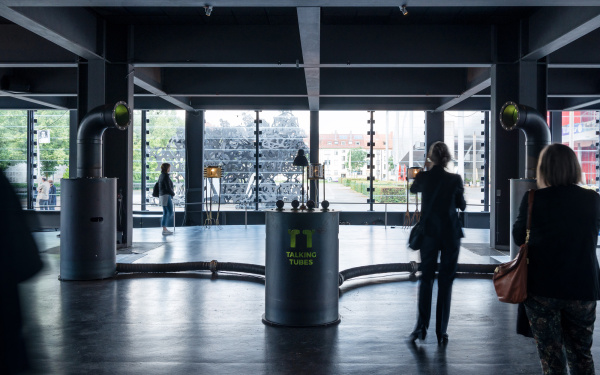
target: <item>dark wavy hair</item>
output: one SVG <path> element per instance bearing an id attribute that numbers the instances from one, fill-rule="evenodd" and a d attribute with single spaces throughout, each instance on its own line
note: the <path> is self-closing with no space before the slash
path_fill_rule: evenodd
<path id="1" fill-rule="evenodd" d="M 163 163 L 161 166 L 161 172 L 163 173 L 167 173 L 171 165 L 168 163 Z"/>
<path id="2" fill-rule="evenodd" d="M 541 151 L 537 167 L 537 178 L 540 183 L 547 186 L 565 186 L 573 184 L 577 184 L 581 182 L 582 172 L 580 164 L 576 155 L 571 148 L 563 144 L 555 143 L 546 147 Z"/>
<path id="3" fill-rule="evenodd" d="M 453 158 L 449 151 L 447 146 L 444 142 L 438 141 L 432 144 L 429 149 L 428 156 L 435 165 L 439 165 L 445 168 L 450 160 Z"/>

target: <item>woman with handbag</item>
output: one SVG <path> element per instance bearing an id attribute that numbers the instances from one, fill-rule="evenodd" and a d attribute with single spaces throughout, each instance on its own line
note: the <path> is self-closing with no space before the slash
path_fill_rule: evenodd
<path id="1" fill-rule="evenodd" d="M 421 276 L 419 288 L 418 317 L 415 329 L 409 336 L 409 340 L 425 339 L 430 320 L 433 283 L 437 266 L 438 253 L 441 252 L 440 265 L 438 276 L 438 293 L 436 313 L 436 332 L 438 344 L 447 344 L 448 338 L 447 329 L 450 311 L 452 285 L 455 277 L 460 244 L 460 239 L 463 235 L 457 212 L 457 208 L 464 211 L 466 204 L 464 197 L 464 186 L 460 176 L 446 171 L 446 167 L 451 158 L 447 145 L 442 142 L 436 142 L 430 146 L 428 154 L 428 161 L 425 165 L 426 171 L 418 173 L 413 184 L 409 190 L 413 193 L 422 192 L 422 214 L 420 222 L 423 227 L 424 237 L 420 248 L 421 252 Z"/>
<path id="2" fill-rule="evenodd" d="M 529 235 L 527 298 L 524 305 L 536 343 L 544 374 L 567 374 L 567 363 L 571 374 L 595 374 L 591 349 L 594 323 L 596 316 L 596 300 L 600 299 L 600 271 L 596 254 L 596 248 L 600 226 L 600 197 L 596 192 L 576 185 L 581 181 L 581 169 L 576 154 L 568 147 L 561 144 L 552 144 L 541 151 L 537 168 L 537 189 L 531 212 L 531 229 Z M 513 237 L 516 244 L 525 244 L 528 201 L 528 194 L 524 194 L 518 217 L 513 227 Z"/>
<path id="3" fill-rule="evenodd" d="M 161 174 L 158 179 L 159 195 L 159 203 L 163 208 L 163 216 L 161 220 L 162 230 L 162 235 L 169 235 L 174 233 L 166 227 L 173 225 L 173 206 L 172 197 L 175 195 L 173 187 L 173 183 L 169 176 L 170 168 L 170 163 L 163 163 L 161 166 Z"/>

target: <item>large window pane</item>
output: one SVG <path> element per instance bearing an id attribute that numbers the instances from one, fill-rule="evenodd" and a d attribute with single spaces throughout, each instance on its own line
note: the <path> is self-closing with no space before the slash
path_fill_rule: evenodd
<path id="1" fill-rule="evenodd" d="M 143 201 L 146 199 L 146 191 L 142 191 L 142 172 L 144 167 L 142 163 L 142 153 L 144 150 L 142 143 L 142 111 L 138 110 L 134 110 L 133 117 L 133 210 L 141 210 Z M 153 186 L 153 181 L 148 180 L 147 184 L 151 189 Z M 152 205 L 148 204 L 147 209 Z M 152 202 L 145 202 L 148 203 Z"/>
<path id="2" fill-rule="evenodd" d="M 335 209 L 353 211 L 369 210 L 370 206 L 367 202 L 370 195 L 367 189 L 371 185 L 367 178 L 371 171 L 367 169 L 370 137 L 367 133 L 370 129 L 369 123 L 370 115 L 369 111 L 321 111 L 320 116 L 320 162 L 326 165 L 327 187 L 327 198 Z M 424 112 L 375 111 L 374 116 L 374 148 L 373 152 L 374 178 L 374 210 L 402 211 L 406 209 L 406 168 L 413 166 L 422 166 L 424 161 Z M 413 202 L 415 197 L 410 198 Z"/>
<path id="3" fill-rule="evenodd" d="M 22 207 L 27 207 L 27 111 L 0 111 L 0 167 L 12 185 L 20 199 Z"/>
<path id="4" fill-rule="evenodd" d="M 209 180 L 207 189 L 211 192 L 205 197 L 212 197 L 213 203 L 220 201 L 222 210 L 247 209 L 256 209 L 256 145 L 256 111 L 206 111 L 204 166 L 214 165 L 223 167 L 222 187 L 217 180 Z M 287 202 L 300 198 L 301 169 L 292 165 L 298 149 L 304 149 L 308 158 L 309 112 L 273 111 L 263 111 L 258 113 L 262 121 L 259 127 L 259 143 L 259 166 L 259 209 L 274 207 L 277 199 L 282 199 Z"/>
<path id="5" fill-rule="evenodd" d="M 242 209 L 246 208 L 253 209 L 254 195 L 253 191 L 255 184 L 255 170 L 254 166 L 256 163 L 254 142 L 256 137 L 254 133 L 256 129 L 255 118 L 256 114 L 252 111 L 205 111 L 204 166 L 222 166 L 223 173 L 220 186 L 217 179 L 210 180 L 204 197 L 213 199 L 216 203 L 220 201 L 222 210 Z"/>
<path id="6" fill-rule="evenodd" d="M 62 178 L 68 178 L 70 174 L 69 165 L 69 134 L 70 120 L 69 111 L 42 110 L 34 111 L 35 125 L 35 129 L 37 133 L 37 143 L 36 147 L 37 157 L 35 161 L 36 165 L 35 173 L 38 177 L 36 189 L 40 187 L 41 179 L 43 177 L 47 178 L 47 187 L 54 185 L 54 189 L 50 190 L 48 198 L 48 207 L 44 206 L 40 207 L 40 201 L 36 201 L 36 208 L 53 210 L 60 209 L 60 198 L 61 186 L 60 182 Z"/>
<path id="7" fill-rule="evenodd" d="M 152 188 L 160 175 L 162 163 L 169 163 L 171 166 L 170 177 L 174 184 L 175 195 L 173 199 L 174 206 L 176 210 L 184 210 L 185 204 L 185 172 L 186 168 L 185 153 L 185 112 L 180 110 L 153 110 L 147 112 L 147 120 L 146 151 L 147 157 L 146 168 L 148 186 Z M 152 189 L 146 192 L 148 203 L 147 210 L 162 210 L 162 207 L 158 206 L 158 199 L 152 197 Z"/>
<path id="8" fill-rule="evenodd" d="M 582 168 L 582 179 L 585 186 L 596 189 L 597 185 L 596 177 L 597 173 L 596 166 L 597 160 L 596 156 L 597 150 L 596 142 L 598 142 L 598 137 L 596 133 L 599 129 L 597 121 L 599 119 L 598 112 L 594 111 L 571 111 L 569 112 L 562 112 L 562 143 L 573 149 L 579 160 Z"/>
<path id="9" fill-rule="evenodd" d="M 410 183 L 407 179 L 407 172 L 409 167 L 422 167 L 424 163 L 425 148 L 424 123 L 424 112 L 406 111 L 401 112 L 395 111 L 377 111 L 374 115 L 375 122 L 374 149 L 374 195 L 375 203 L 374 210 L 379 211 L 386 209 L 390 211 L 415 211 L 417 202 L 417 196 L 406 192 Z M 409 203 L 408 208 L 406 204 L 407 198 Z"/>
<path id="10" fill-rule="evenodd" d="M 466 111 L 462 112 L 456 111 L 446 111 L 444 117 L 445 121 L 444 140 L 447 145 L 453 157 L 453 161 L 448 165 L 448 170 L 461 176 L 465 186 L 465 199 L 467 203 L 467 207 L 466 211 L 483 211 L 483 204 L 480 202 L 484 199 L 483 186 L 481 182 L 483 175 L 484 158 L 480 156 L 484 154 L 484 142 L 485 136 L 482 134 L 484 130 L 484 113 L 480 111 Z"/>
<path id="11" fill-rule="evenodd" d="M 260 153 L 259 208 L 274 208 L 277 200 L 281 199 L 286 202 L 290 202 L 295 199 L 302 201 L 302 173 L 307 170 L 292 164 L 299 149 L 303 149 L 307 158 L 310 162 L 309 138 L 310 134 L 310 123 L 309 112 L 273 111 L 264 111 L 260 113 L 262 121 L 259 127 L 260 131 Z M 305 173 L 304 178 L 304 202 L 308 201 L 307 178 Z"/>

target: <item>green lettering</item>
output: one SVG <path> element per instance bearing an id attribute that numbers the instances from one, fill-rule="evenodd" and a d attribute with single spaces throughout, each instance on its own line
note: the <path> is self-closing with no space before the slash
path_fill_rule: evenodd
<path id="1" fill-rule="evenodd" d="M 291 248 L 295 248 L 296 246 L 296 237 L 299 233 L 300 235 L 300 230 L 296 229 L 291 229 L 293 230 L 288 230 L 288 234 L 290 234 L 290 246 Z"/>
<path id="2" fill-rule="evenodd" d="M 302 233 L 303 234 L 306 236 L 307 240 L 307 248 L 312 248 L 312 234 L 316 231 L 314 230 L 303 230 Z"/>

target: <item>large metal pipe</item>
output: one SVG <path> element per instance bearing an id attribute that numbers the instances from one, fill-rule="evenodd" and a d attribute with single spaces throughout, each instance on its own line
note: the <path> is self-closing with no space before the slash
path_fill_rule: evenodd
<path id="1" fill-rule="evenodd" d="M 102 162 L 103 158 L 102 145 L 103 144 L 102 137 L 105 130 L 113 127 L 123 131 L 132 124 L 132 112 L 126 102 L 120 101 L 113 105 L 105 105 L 94 108 L 83 118 L 78 129 L 77 142 L 77 176 L 80 178 L 103 178 L 103 167 Z"/>
<path id="2" fill-rule="evenodd" d="M 503 128 L 507 130 L 519 129 L 524 132 L 526 139 L 526 150 L 525 173 L 524 178 L 531 179 L 536 179 L 536 174 L 537 160 L 542 149 L 551 143 L 551 136 L 549 128 L 542 114 L 533 108 L 510 101 L 502 106 L 500 113 L 500 122 Z"/>

